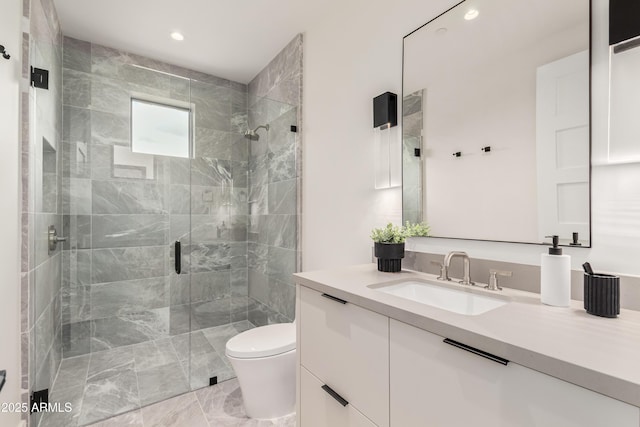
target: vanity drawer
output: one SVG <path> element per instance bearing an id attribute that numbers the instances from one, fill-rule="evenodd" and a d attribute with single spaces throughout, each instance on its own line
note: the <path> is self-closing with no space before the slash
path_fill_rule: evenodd
<path id="1" fill-rule="evenodd" d="M 340 402 L 330 395 L 326 390 L 322 388 L 324 384 L 304 367 L 300 369 L 301 398 L 300 415 L 301 427 L 377 427 L 373 423 L 349 403 L 343 406 L 344 402 Z"/>
<path id="2" fill-rule="evenodd" d="M 391 384 L 391 422 L 393 426 L 504 427 L 609 427 L 638 427 L 640 413 L 638 408 L 514 363 L 492 358 L 448 344 L 442 337 L 391 319 L 390 330 Z"/>
<path id="3" fill-rule="evenodd" d="M 389 318 L 347 302 L 342 302 L 313 290 L 300 286 L 300 311 L 299 315 L 300 337 L 299 347 L 301 364 L 321 381 L 336 390 L 356 408 L 380 427 L 389 427 Z"/>

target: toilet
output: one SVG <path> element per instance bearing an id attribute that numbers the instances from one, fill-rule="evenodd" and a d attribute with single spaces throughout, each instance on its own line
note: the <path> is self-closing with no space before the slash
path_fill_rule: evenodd
<path id="1" fill-rule="evenodd" d="M 263 326 L 245 331 L 230 339 L 226 345 L 226 354 L 235 372 L 242 391 L 246 413 L 250 418 L 267 419 L 282 417 L 295 411 L 296 389 L 296 330 L 295 323 L 283 323 Z"/>

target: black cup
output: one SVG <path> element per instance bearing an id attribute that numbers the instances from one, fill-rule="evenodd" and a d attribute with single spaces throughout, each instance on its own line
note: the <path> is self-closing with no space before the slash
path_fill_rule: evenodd
<path id="1" fill-rule="evenodd" d="M 590 314 L 603 317 L 616 318 L 620 311 L 620 279 L 618 276 L 603 274 L 584 274 L 584 308 Z"/>

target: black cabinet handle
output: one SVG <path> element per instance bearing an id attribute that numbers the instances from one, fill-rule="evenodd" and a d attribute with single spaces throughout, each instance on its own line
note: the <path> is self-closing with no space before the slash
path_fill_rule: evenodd
<path id="1" fill-rule="evenodd" d="M 181 274 L 181 245 L 180 241 L 176 241 L 174 245 L 175 251 L 174 249 L 175 265 L 175 270 L 177 274 Z"/>
<path id="2" fill-rule="evenodd" d="M 345 407 L 350 403 L 346 400 L 331 388 L 327 385 L 326 384 L 321 387 L 321 388 L 337 401 L 344 407 Z"/>
<path id="3" fill-rule="evenodd" d="M 495 362 L 506 366 L 509 362 L 509 360 L 500 357 L 475 348 L 459 342 L 446 338 L 443 342 L 453 346 L 467 351 Z"/>
<path id="4" fill-rule="evenodd" d="M 348 302 L 344 300 L 333 296 L 325 293 L 323 293 L 322 296 L 329 299 L 342 304 L 346 304 Z"/>

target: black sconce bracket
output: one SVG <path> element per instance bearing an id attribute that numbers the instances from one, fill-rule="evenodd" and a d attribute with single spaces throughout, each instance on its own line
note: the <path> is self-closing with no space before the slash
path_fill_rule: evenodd
<path id="1" fill-rule="evenodd" d="M 373 122 L 374 128 L 384 129 L 397 126 L 397 95 L 390 92 L 386 92 L 373 99 Z"/>

